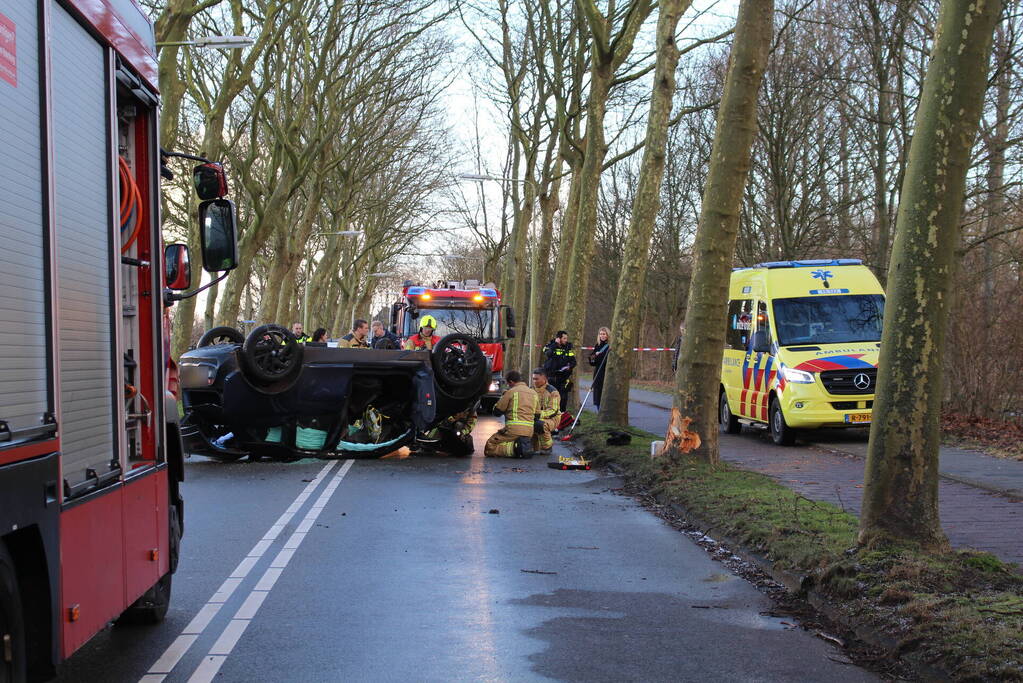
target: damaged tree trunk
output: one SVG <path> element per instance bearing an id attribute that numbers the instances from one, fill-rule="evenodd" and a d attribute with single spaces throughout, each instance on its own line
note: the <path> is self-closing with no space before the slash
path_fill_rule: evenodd
<path id="1" fill-rule="evenodd" d="M 774 0 L 741 0 L 726 79 L 716 121 L 715 135 L 694 246 L 694 268 L 690 287 L 676 381 L 673 412 L 679 413 L 672 426 L 686 426 L 670 430 L 666 437 L 666 453 L 674 457 L 689 451 L 714 464 L 719 458 L 717 421 L 722 351 L 724 343 L 728 289 L 742 199 L 749 171 L 751 150 L 756 131 L 756 105 L 773 35 Z M 695 437 L 682 438 L 691 429 Z"/>
<path id="2" fill-rule="evenodd" d="M 862 545 L 894 539 L 914 541 L 929 549 L 945 549 L 949 545 L 940 525 L 938 506 L 938 465 L 943 368 L 951 282 L 958 243 L 967 169 L 982 110 L 993 31 L 1000 12 L 1001 0 L 942 0 L 933 50 L 922 90 L 896 222 L 896 239 L 891 261 L 876 394 L 868 450 L 859 539 Z"/>

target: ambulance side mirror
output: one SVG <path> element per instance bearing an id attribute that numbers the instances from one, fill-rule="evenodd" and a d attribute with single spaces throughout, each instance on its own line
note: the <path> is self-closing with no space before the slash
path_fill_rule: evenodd
<path id="1" fill-rule="evenodd" d="M 200 203 L 199 211 L 203 264 L 204 269 L 210 273 L 226 272 L 235 268 L 238 263 L 235 208 L 232 201 L 224 199 L 214 199 Z"/>
<path id="2" fill-rule="evenodd" d="M 187 290 L 191 285 L 191 270 L 188 245 L 173 243 L 166 246 L 164 252 L 164 273 L 165 287 L 173 291 L 180 291 Z"/>
<path id="3" fill-rule="evenodd" d="M 770 339 L 769 332 L 765 330 L 757 330 L 753 336 L 753 341 L 752 350 L 756 353 L 770 353 Z"/>

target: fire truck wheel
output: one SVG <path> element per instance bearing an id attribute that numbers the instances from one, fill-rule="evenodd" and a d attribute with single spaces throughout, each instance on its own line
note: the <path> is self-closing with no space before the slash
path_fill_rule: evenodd
<path id="1" fill-rule="evenodd" d="M 0 683 L 20 683 L 26 679 L 27 668 L 25 632 L 20 595 L 13 560 L 0 540 Z"/>
<path id="2" fill-rule="evenodd" d="M 167 613 L 170 601 L 172 584 L 172 575 L 177 567 L 180 547 L 181 530 L 177 507 L 172 505 L 169 509 L 169 571 L 152 587 L 118 617 L 115 623 L 121 625 L 157 624 L 163 621 Z"/>
<path id="3" fill-rule="evenodd" d="M 288 380 L 295 377 L 301 368 L 304 348 L 286 328 L 275 324 L 269 324 L 255 328 L 244 341 L 240 354 L 246 378 L 255 384 L 268 385 Z"/>
<path id="4" fill-rule="evenodd" d="M 238 330 L 229 326 L 218 326 L 205 332 L 199 340 L 197 346 L 202 347 L 220 344 L 240 344 L 244 342 L 244 335 Z"/>
<path id="5" fill-rule="evenodd" d="M 442 386 L 452 388 L 473 387 L 481 384 L 483 377 L 489 370 L 487 359 L 476 341 L 471 336 L 460 334 L 448 334 L 434 346 L 431 359 L 435 375 Z"/>

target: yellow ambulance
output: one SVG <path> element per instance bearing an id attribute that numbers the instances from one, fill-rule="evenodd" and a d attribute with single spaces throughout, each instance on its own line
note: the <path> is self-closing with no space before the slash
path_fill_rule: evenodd
<path id="1" fill-rule="evenodd" d="M 734 270 L 731 277 L 719 407 L 721 430 L 731 434 L 739 433 L 743 424 L 767 426 L 775 444 L 790 445 L 794 442 L 795 430 L 869 425 L 875 388 L 885 299 L 883 289 L 871 271 L 856 259 L 769 262 Z"/>

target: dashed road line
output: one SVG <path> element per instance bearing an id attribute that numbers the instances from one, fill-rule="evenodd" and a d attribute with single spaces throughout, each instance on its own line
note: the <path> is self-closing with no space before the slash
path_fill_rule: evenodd
<path id="1" fill-rule="evenodd" d="M 348 460 L 333 477 L 331 481 L 319 496 L 304 518 L 266 570 L 255 587 L 251 591 L 202 661 L 188 680 L 188 683 L 209 683 L 214 680 L 224 662 L 231 653 L 285 568 L 349 470 L 353 466 L 354 460 Z"/>
<path id="2" fill-rule="evenodd" d="M 175 640 L 171 644 L 141 679 L 139 683 L 158 683 L 170 674 L 208 625 L 270 547 L 276 538 L 337 464 L 336 460 L 327 463 L 302 491 L 242 560 Z M 336 477 L 325 490 L 333 492 L 339 482 Z M 348 460 L 342 470 L 346 472 L 353 462 Z M 210 666 L 205 660 L 199 667 Z"/>

